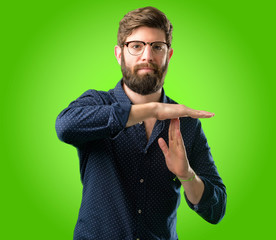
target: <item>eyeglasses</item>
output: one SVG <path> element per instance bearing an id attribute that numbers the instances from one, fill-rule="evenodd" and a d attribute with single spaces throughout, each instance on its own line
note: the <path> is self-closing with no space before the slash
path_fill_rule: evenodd
<path id="1" fill-rule="evenodd" d="M 143 54 L 145 47 L 148 43 L 151 47 L 151 49 L 154 54 L 161 56 L 165 54 L 169 48 L 170 46 L 170 44 L 163 42 L 152 42 L 134 41 L 128 41 L 130 42 L 126 42 L 123 44 L 127 47 L 130 54 L 136 56 Z"/>

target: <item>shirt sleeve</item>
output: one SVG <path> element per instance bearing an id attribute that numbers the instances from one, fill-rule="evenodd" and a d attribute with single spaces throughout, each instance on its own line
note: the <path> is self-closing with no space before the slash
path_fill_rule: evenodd
<path id="1" fill-rule="evenodd" d="M 56 131 L 59 139 L 69 144 L 76 146 L 80 146 L 85 143 L 96 140 L 115 136 L 125 128 L 131 108 L 131 103 L 126 103 L 110 102 L 107 95 L 102 95 L 97 91 L 93 90 L 89 90 L 76 100 L 74 101 L 65 109 L 59 114 L 56 120 Z"/>
<path id="2" fill-rule="evenodd" d="M 210 147 L 208 145 L 207 140 L 203 131 L 199 120 L 197 120 L 196 133 L 194 142 L 189 159 L 190 164 L 193 169 L 203 182 L 205 187 L 202 198 L 198 204 L 194 205 L 189 201 L 185 193 L 184 194 L 188 205 L 192 209 L 204 219 L 212 224 L 216 224 L 221 221 L 225 214 L 226 206 L 226 201 L 227 197 L 226 192 L 226 188 L 221 179 L 219 175 L 210 151 Z"/>

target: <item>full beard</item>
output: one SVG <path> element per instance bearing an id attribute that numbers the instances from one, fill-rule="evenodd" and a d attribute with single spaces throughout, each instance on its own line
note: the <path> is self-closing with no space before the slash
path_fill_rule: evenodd
<path id="1" fill-rule="evenodd" d="M 141 95 L 147 95 L 152 94 L 156 92 L 163 87 L 164 83 L 164 79 L 167 72 L 168 64 L 168 60 L 166 60 L 166 62 L 164 66 L 160 68 L 159 68 L 157 64 L 153 63 L 144 63 L 137 65 L 133 68 L 133 73 L 130 68 L 125 65 L 125 62 L 124 55 L 122 55 L 121 64 L 121 68 L 123 76 L 123 81 L 127 86 L 129 88 L 133 91 Z M 144 67 L 148 67 L 153 69 L 153 72 L 148 73 L 139 75 L 138 73 L 139 69 L 144 68 Z"/>

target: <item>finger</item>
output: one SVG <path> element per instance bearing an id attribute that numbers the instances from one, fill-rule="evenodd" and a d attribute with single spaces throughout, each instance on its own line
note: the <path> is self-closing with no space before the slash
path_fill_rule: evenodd
<path id="1" fill-rule="evenodd" d="M 168 129 L 169 140 L 169 144 L 170 146 L 170 142 L 172 139 L 171 129 L 172 127 L 172 120 L 170 120 L 169 131 Z"/>
<path id="2" fill-rule="evenodd" d="M 184 151 L 186 151 L 185 144 L 184 143 L 184 139 L 183 138 L 180 130 L 178 130 L 178 138 L 177 143 L 178 147 Z"/>
<path id="3" fill-rule="evenodd" d="M 177 126 L 176 132 L 177 138 L 176 136 L 177 140 L 177 146 L 181 148 L 185 147 L 184 146 L 184 144 L 180 128 L 180 121 L 178 118 L 177 123 L 176 127 Z"/>
<path id="4" fill-rule="evenodd" d="M 159 146 L 161 149 L 163 153 L 165 158 L 167 159 L 168 157 L 169 150 L 167 145 L 164 139 L 163 138 L 159 138 L 158 141 Z"/>
<path id="5" fill-rule="evenodd" d="M 173 142 L 171 142 L 175 145 L 177 145 L 177 127 L 178 123 L 177 119 L 172 119 L 172 131 L 171 135 L 172 133 L 172 138 Z"/>
<path id="6" fill-rule="evenodd" d="M 172 144 L 175 138 L 175 124 L 174 119 L 172 119 L 170 120 L 169 133 L 169 145 L 170 143 Z"/>
<path id="7" fill-rule="evenodd" d="M 186 150 L 184 142 L 181 131 L 180 125 L 181 123 L 180 124 L 180 119 L 177 119 L 176 130 L 176 135 L 177 147 L 183 151 L 185 152 Z"/>
<path id="8" fill-rule="evenodd" d="M 176 123 L 175 124 L 176 128 L 175 133 L 176 131 L 175 135 L 176 133 L 176 139 L 177 145 L 178 147 L 182 147 L 183 141 L 182 142 L 182 137 L 180 129 L 180 120 L 178 119 L 176 119 Z"/>
<path id="9" fill-rule="evenodd" d="M 187 111 L 187 115 L 193 118 L 210 118 L 214 116 L 216 114 L 209 112 L 200 110 L 196 110 L 188 108 Z"/>
<path id="10" fill-rule="evenodd" d="M 175 119 L 172 119 L 171 122 L 172 122 L 172 126 L 171 130 L 172 140 L 175 140 Z"/>

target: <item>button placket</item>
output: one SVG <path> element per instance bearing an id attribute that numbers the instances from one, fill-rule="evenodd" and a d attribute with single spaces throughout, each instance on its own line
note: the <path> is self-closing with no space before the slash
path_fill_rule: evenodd
<path id="1" fill-rule="evenodd" d="M 145 209 L 146 193 L 146 186 L 145 181 L 147 174 L 148 170 L 146 166 L 147 164 L 147 156 L 143 153 L 141 153 L 141 160 L 139 165 L 138 178 L 136 184 L 137 182 L 137 206 L 136 212 L 137 216 L 137 236 L 139 236 L 140 237 L 143 232 L 144 218 Z"/>

